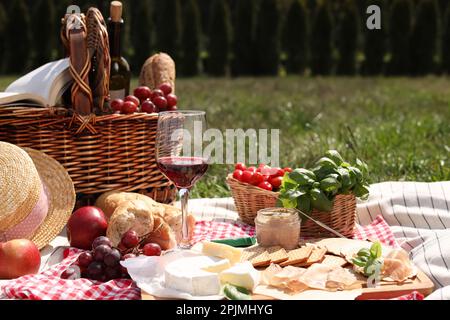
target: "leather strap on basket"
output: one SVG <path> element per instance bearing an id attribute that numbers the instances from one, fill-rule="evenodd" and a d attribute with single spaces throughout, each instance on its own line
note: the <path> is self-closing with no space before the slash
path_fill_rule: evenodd
<path id="1" fill-rule="evenodd" d="M 87 34 L 87 46 L 94 73 L 91 79 L 90 87 L 91 87 L 93 96 L 94 106 L 102 111 L 105 100 L 109 94 L 110 65 L 111 65 L 109 49 L 109 41 L 107 27 L 101 12 L 97 8 L 91 7 L 87 12 L 86 16 Z"/>
<path id="2" fill-rule="evenodd" d="M 89 115 L 92 111 L 93 98 L 91 90 L 89 86 L 89 73 L 91 65 L 86 43 L 86 26 L 84 20 L 79 15 L 73 14 L 68 16 L 66 23 L 66 38 L 68 40 L 70 51 L 70 71 L 74 81 L 71 94 L 73 108 L 75 112 L 83 116 Z"/>

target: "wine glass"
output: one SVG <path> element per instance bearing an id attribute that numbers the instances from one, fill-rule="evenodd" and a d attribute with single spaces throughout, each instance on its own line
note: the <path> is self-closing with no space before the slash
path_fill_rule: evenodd
<path id="1" fill-rule="evenodd" d="M 195 183 L 204 175 L 208 168 L 208 159 L 203 156 L 203 133 L 206 129 L 206 117 L 204 111 L 168 111 L 159 113 L 156 141 L 156 155 L 157 165 L 159 169 L 168 179 L 174 183 L 178 190 L 181 202 L 182 218 L 182 238 L 178 245 L 180 249 L 189 249 L 191 245 L 189 237 L 189 226 L 187 222 L 189 192 Z"/>

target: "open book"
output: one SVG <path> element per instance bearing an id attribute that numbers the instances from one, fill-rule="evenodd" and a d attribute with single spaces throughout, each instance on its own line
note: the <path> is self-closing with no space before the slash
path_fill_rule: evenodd
<path id="1" fill-rule="evenodd" d="M 0 105 L 29 105 L 46 107 L 55 106 L 58 101 L 73 81 L 69 68 L 70 62 L 68 58 L 48 63 L 36 69 L 13 82 L 4 92 L 0 92 Z"/>

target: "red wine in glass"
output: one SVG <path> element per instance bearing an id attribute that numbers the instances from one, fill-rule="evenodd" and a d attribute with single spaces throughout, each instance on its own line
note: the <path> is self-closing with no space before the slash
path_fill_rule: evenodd
<path id="1" fill-rule="evenodd" d="M 204 175 L 208 168 L 208 164 L 204 158 L 198 157 L 169 156 L 167 157 L 162 157 L 157 159 L 157 163 L 159 170 L 163 172 L 178 188 L 182 188 L 189 189 Z"/>

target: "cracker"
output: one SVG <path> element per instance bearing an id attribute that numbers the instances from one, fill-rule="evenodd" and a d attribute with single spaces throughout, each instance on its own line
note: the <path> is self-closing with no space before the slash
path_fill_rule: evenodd
<path id="1" fill-rule="evenodd" d="M 327 251 L 327 249 L 323 248 L 316 248 L 318 249 L 313 249 L 309 257 L 304 261 L 300 263 L 297 263 L 296 266 L 301 267 L 306 267 L 312 265 L 312 264 L 321 262 L 324 258 Z"/>
<path id="2" fill-rule="evenodd" d="M 269 253 L 271 261 L 271 263 L 273 263 L 277 264 L 285 261 L 288 260 L 289 257 L 285 249 L 279 246 L 273 246 L 275 247 L 271 247 L 267 248 L 267 252 Z"/>
<path id="3" fill-rule="evenodd" d="M 279 264 L 283 267 L 285 266 L 292 265 L 300 263 L 307 261 L 313 250 L 313 248 L 308 246 L 304 247 L 302 247 L 297 249 L 291 250 L 287 252 L 288 256 L 288 260 L 285 261 Z"/>
<path id="4" fill-rule="evenodd" d="M 241 261 L 250 261 L 254 267 L 261 267 L 270 265 L 271 260 L 270 255 L 267 251 L 266 248 L 258 246 L 253 246 L 255 247 L 250 247 L 243 250 Z"/>
<path id="5" fill-rule="evenodd" d="M 342 267 L 346 265 L 348 263 L 347 260 L 341 257 L 332 255 L 325 255 L 325 256 L 322 262 L 320 263 L 327 265 L 331 267 L 333 267 L 337 266 Z"/>

